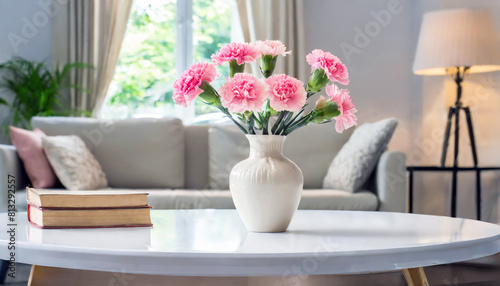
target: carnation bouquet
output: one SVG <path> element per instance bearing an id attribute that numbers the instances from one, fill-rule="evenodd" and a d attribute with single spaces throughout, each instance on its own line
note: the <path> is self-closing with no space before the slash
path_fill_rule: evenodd
<path id="1" fill-rule="evenodd" d="M 194 64 L 175 81 L 173 97 L 175 103 L 186 107 L 199 96 L 204 103 L 216 107 L 235 123 L 245 134 L 280 135 L 285 136 L 297 129 L 312 123 L 325 123 L 336 120 L 336 131 L 340 133 L 345 129 L 356 125 L 356 110 L 353 104 L 348 90 L 339 88 L 335 83 L 347 85 L 349 81 L 347 68 L 338 58 L 330 53 L 317 49 L 308 54 L 306 58 L 311 68 L 312 75 L 306 87 L 300 80 L 285 74 L 273 74 L 279 56 L 285 56 L 290 53 L 280 41 L 258 41 L 254 43 L 231 43 L 222 47 L 216 54 L 212 55 L 212 63 L 199 62 Z M 218 76 L 215 66 L 225 65 L 227 62 L 229 66 L 229 74 L 224 85 L 217 90 L 211 84 Z M 260 69 L 262 77 L 258 78 L 251 74 L 244 72 L 246 63 L 255 62 L 260 57 Z M 317 100 L 314 108 L 306 113 L 307 100 L 312 96 L 322 90 L 326 86 L 327 99 L 323 95 Z"/>

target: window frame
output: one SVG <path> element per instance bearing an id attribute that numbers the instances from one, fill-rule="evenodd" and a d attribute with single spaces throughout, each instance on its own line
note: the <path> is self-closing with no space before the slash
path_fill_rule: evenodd
<path id="1" fill-rule="evenodd" d="M 177 78 L 179 78 L 186 69 L 193 64 L 194 60 L 193 29 L 193 0 L 177 0 L 176 23 L 176 45 L 174 50 L 175 54 L 175 63 Z M 193 122 L 195 117 L 195 108 L 193 103 L 187 107 L 183 107 L 178 105 L 175 106 L 176 116 L 182 120 L 185 124 L 189 124 Z"/>

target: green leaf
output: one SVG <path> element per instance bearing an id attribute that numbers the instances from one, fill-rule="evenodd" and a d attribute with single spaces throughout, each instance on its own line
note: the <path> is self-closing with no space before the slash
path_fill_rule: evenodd
<path id="1" fill-rule="evenodd" d="M 0 64 L 0 70 L 3 71 L 0 84 L 0 88 L 10 91 L 16 95 L 11 105 L 11 113 L 7 120 L 3 122 L 3 125 L 10 124 L 18 125 L 24 128 L 31 128 L 30 122 L 32 117 L 38 115 L 47 116 L 56 114 L 64 109 L 59 100 L 61 96 L 60 91 L 64 88 L 80 89 L 79 86 L 70 86 L 68 77 L 70 70 L 78 68 L 91 68 L 87 65 L 82 63 L 73 63 L 64 66 L 60 72 L 58 68 L 53 72 L 44 62 L 39 62 L 29 61 L 22 58 L 16 57 L 7 62 Z M 5 100 L 1 100 L 0 104 L 6 104 Z"/>

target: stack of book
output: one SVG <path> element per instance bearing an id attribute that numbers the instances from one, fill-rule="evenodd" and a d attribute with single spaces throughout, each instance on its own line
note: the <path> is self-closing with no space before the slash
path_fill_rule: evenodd
<path id="1" fill-rule="evenodd" d="M 114 191 L 69 191 L 37 190 L 33 188 L 27 188 L 28 214 L 28 220 L 33 225 L 42 228 L 94 228 L 117 227 L 147 227 L 152 226 L 150 214 L 150 207 L 147 202 L 147 193 L 122 192 Z"/>

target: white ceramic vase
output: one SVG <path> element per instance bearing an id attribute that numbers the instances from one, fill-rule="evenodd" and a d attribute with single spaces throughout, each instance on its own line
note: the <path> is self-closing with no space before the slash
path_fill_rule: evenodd
<path id="1" fill-rule="evenodd" d="M 235 206 L 248 230 L 254 232 L 285 232 L 299 204 L 303 187 L 303 174 L 297 165 L 283 155 L 283 145 L 286 137 L 275 135 L 246 135 L 250 145 L 250 154 L 248 158 L 238 163 L 231 171 L 229 180 L 231 193 Z"/>

